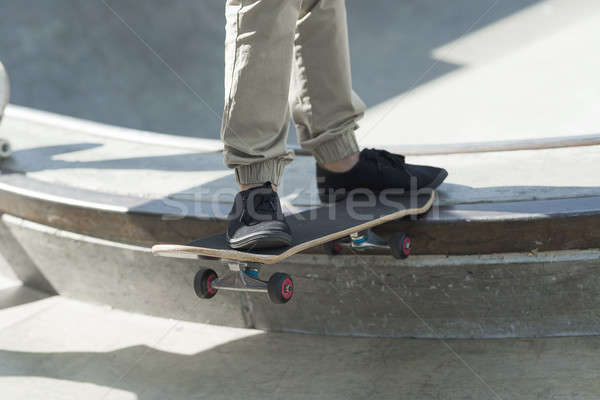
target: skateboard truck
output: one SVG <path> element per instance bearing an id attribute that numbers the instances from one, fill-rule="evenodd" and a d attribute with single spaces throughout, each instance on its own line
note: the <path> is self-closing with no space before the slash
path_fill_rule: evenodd
<path id="1" fill-rule="evenodd" d="M 258 278 L 262 264 L 249 262 L 243 262 L 231 260 L 222 260 L 229 268 L 230 272 L 224 278 L 219 278 L 216 272 L 211 269 L 201 269 L 196 273 L 194 281 L 194 289 L 198 297 L 206 299 L 212 298 L 220 290 L 226 290 L 244 292 L 255 292 L 268 294 L 272 302 L 278 304 L 286 303 L 292 298 L 294 289 L 293 282 L 290 276 L 284 273 L 274 273 L 267 282 Z"/>
<path id="2" fill-rule="evenodd" d="M 371 249 L 389 249 L 395 259 L 406 259 L 411 254 L 411 239 L 405 233 L 397 233 L 392 235 L 388 241 L 369 229 L 367 230 L 353 233 L 348 237 L 335 240 L 324 245 L 328 254 L 335 255 L 340 254 L 344 247 L 349 247 L 354 251 L 360 252 Z"/>

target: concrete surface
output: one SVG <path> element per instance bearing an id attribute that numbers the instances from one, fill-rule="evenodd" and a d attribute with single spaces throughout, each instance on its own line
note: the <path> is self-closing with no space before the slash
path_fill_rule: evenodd
<path id="1" fill-rule="evenodd" d="M 449 340 L 331 338 L 309 335 L 267 333 L 256 330 L 226 328 L 133 314 L 58 297 L 44 299 L 34 298 L 3 303 L 0 312 L 0 389 L 3 398 L 18 400 L 93 399 L 129 400 L 198 399 L 399 399 L 528 399 L 597 399 L 600 395 L 600 341 L 598 337 L 546 339 L 479 340 Z"/>
<path id="2" fill-rule="evenodd" d="M 428 82 L 416 81 L 413 90 L 393 96 L 371 108 L 358 133 L 359 142 L 364 146 L 448 143 L 456 143 L 573 135 L 600 132 L 600 95 L 596 73 L 600 60 L 600 52 L 590 50 L 600 47 L 600 6 L 598 2 L 557 0 L 543 2 L 435 49 L 433 55 L 438 64 L 431 66 L 434 71 L 447 62 L 461 67 Z"/>
<path id="3" fill-rule="evenodd" d="M 364 144 L 398 143 L 411 144 L 572 135 L 597 132 L 600 94 L 596 91 L 598 52 L 600 6 L 596 0 L 526 0 L 480 1 L 460 0 L 447 4 L 431 0 L 379 0 L 377 8 L 362 0 L 347 1 L 354 88 L 372 109 L 359 134 Z M 14 81 L 14 103 L 127 127 L 213 139 L 218 139 L 223 97 L 224 6 L 221 0 L 202 1 L 182 0 L 171 6 L 157 0 L 148 0 L 142 5 L 130 1 L 112 0 L 82 3 L 76 0 L 19 1 L 2 0 L 0 20 L 0 55 Z"/>
<path id="4" fill-rule="evenodd" d="M 0 252 L 12 274 L 27 285 L 49 293 L 57 293 L 83 300 L 108 304 L 117 307 L 138 312 L 182 319 L 189 319 L 199 322 L 241 327 L 245 327 L 244 308 L 237 293 L 228 293 L 198 307 L 198 302 L 192 288 L 193 277 L 198 267 L 197 263 L 181 263 L 168 258 L 153 257 L 149 248 L 126 245 L 62 231 L 10 217 L 5 214 L 0 218 Z M 42 240 L 44 250 L 35 247 L 35 240 Z"/>
<path id="5" fill-rule="evenodd" d="M 0 135 L 11 140 L 15 151 L 13 157 L 3 163 L 2 168 L 23 173 L 38 180 L 106 193 L 135 196 L 153 201 L 183 200 L 210 203 L 231 203 L 237 191 L 232 171 L 224 167 L 221 154 L 217 152 L 200 152 L 196 149 L 183 149 L 179 146 L 151 144 L 99 136 L 37 121 L 11 117 L 10 108 L 0 129 Z M 444 166 L 449 172 L 449 178 L 440 188 L 440 205 L 484 202 L 547 199 L 600 195 L 600 187 L 596 175 L 577 171 L 595 171 L 600 157 L 600 145 L 554 149 L 407 157 L 408 163 Z M 299 157 L 286 169 L 280 193 L 284 202 L 289 205 L 302 206 L 319 204 L 314 173 L 314 160 L 310 157 Z"/>
<path id="6" fill-rule="evenodd" d="M 263 267 L 262 276 L 266 278 L 276 271 L 292 274 L 295 284 L 295 298 L 286 306 L 272 305 L 263 294 L 244 294 L 224 291 L 208 302 L 197 299 L 192 288 L 193 276 L 199 268 L 213 267 L 222 277 L 228 269 L 217 261 L 181 259 L 152 256 L 148 248 L 126 245 L 68 232 L 3 215 L 0 221 L 0 252 L 16 276 L 32 287 L 51 287 L 56 293 L 81 300 L 106 304 L 125 310 L 151 315 L 236 327 L 249 327 L 281 332 L 309 332 L 323 335 L 440 338 L 475 338 L 530 337 L 600 334 L 597 305 L 600 287 L 597 277 L 600 266 L 599 249 L 525 254 L 502 254 L 479 256 L 413 256 L 406 260 L 396 260 L 388 256 L 352 256 L 296 255 L 284 262 Z"/>

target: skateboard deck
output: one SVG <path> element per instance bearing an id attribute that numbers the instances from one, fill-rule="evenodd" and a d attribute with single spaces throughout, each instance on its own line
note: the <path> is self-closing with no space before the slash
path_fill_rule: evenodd
<path id="1" fill-rule="evenodd" d="M 203 256 L 235 261 L 268 264 L 276 263 L 304 250 L 333 241 L 387 222 L 408 216 L 426 213 L 433 205 L 435 198 L 435 191 L 431 191 L 422 194 L 410 196 L 390 196 L 383 198 L 374 195 L 368 199 L 353 198 L 355 201 L 342 201 L 331 205 L 323 206 L 286 216 L 286 220 L 290 226 L 293 237 L 293 244 L 284 248 L 240 251 L 229 248 L 226 242 L 225 234 L 217 234 L 191 242 L 185 245 L 169 244 L 159 244 L 152 247 L 152 252 L 159 255 L 179 257 L 192 256 Z"/>

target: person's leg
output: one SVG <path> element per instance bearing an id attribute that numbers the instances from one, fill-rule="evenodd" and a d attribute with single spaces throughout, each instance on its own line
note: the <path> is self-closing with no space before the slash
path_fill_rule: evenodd
<path id="1" fill-rule="evenodd" d="M 311 150 L 319 164 L 335 168 L 339 164 L 343 169 L 344 161 L 349 161 L 347 170 L 358 160 L 358 146 L 354 132 L 357 127 L 356 121 L 361 118 L 365 110 L 364 104 L 352 89 L 345 4 L 345 0 L 303 0 L 299 19 L 296 25 L 297 34 L 294 46 L 294 62 L 290 99 L 294 121 L 298 134 L 300 144 L 303 148 Z"/>
<path id="2" fill-rule="evenodd" d="M 300 0 L 228 0 L 226 6 L 225 81 L 225 104 L 222 123 L 221 137 L 224 143 L 224 159 L 227 166 L 235 169 L 237 182 L 243 190 L 270 181 L 275 185 L 279 185 L 284 166 L 293 159 L 293 152 L 286 150 L 286 141 L 289 124 L 288 96 L 293 56 L 293 45 L 297 19 L 299 14 Z"/>
<path id="3" fill-rule="evenodd" d="M 288 103 L 295 31 L 301 0 L 228 0 L 226 5 L 225 102 L 221 134 L 224 145 L 224 159 L 227 166 L 235 169 L 236 180 L 241 190 L 236 196 L 228 221 L 226 237 L 229 246 L 236 249 L 253 249 L 277 247 L 292 244 L 292 235 L 281 208 L 275 185 L 279 185 L 284 166 L 293 159 L 293 152 L 286 150 L 286 140 L 290 118 Z"/>
<path id="4" fill-rule="evenodd" d="M 294 52 L 295 60 L 290 100 L 301 147 L 311 150 L 317 161 L 316 173 L 319 196 L 323 202 L 335 201 L 345 197 L 348 192 L 354 189 L 366 189 L 377 191 L 388 189 L 399 189 L 412 192 L 425 188 L 432 189 L 438 187 L 447 176 L 447 172 L 440 168 L 406 164 L 403 156 L 392 154 L 382 150 L 364 149 L 360 154 L 354 133 L 359 119 L 365 110 L 365 105 L 352 90 L 345 4 L 345 0 L 303 0 L 297 30 Z"/>

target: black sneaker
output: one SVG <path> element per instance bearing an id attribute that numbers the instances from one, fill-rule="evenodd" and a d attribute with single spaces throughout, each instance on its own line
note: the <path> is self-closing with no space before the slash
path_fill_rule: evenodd
<path id="1" fill-rule="evenodd" d="M 267 182 L 262 186 L 239 192 L 236 196 L 233 207 L 228 217 L 229 221 L 226 234 L 227 243 L 231 248 L 240 250 L 261 249 L 289 246 L 292 242 L 292 237 L 290 229 L 282 212 L 278 195 L 272 188 L 271 183 Z"/>
<path id="2" fill-rule="evenodd" d="M 341 173 L 330 172 L 317 164 L 316 172 L 319 197 L 322 202 L 332 202 L 341 200 L 346 197 L 347 193 L 352 190 L 362 188 L 369 189 L 376 192 L 388 189 L 400 189 L 407 193 L 418 191 L 424 189 L 435 189 L 444 181 L 448 174 L 445 169 L 428 166 L 406 164 L 404 156 L 391 153 L 384 150 L 365 149 L 361 151 L 358 163 L 349 171 Z"/>

